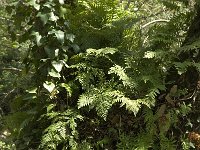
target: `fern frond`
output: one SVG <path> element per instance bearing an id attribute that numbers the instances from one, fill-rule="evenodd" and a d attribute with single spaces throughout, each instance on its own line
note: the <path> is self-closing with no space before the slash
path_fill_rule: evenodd
<path id="1" fill-rule="evenodd" d="M 104 56 L 108 54 L 113 54 L 117 52 L 118 50 L 116 48 L 112 48 L 106 47 L 107 48 L 95 49 L 90 49 L 92 48 L 88 49 L 87 49 L 86 53 L 87 51 L 87 55 L 102 56 Z"/>
<path id="2" fill-rule="evenodd" d="M 91 106 L 96 108 L 97 112 L 97 114 L 105 119 L 106 119 L 107 114 L 109 109 L 113 104 L 118 102 L 121 103 L 121 107 L 125 106 L 127 110 L 131 111 L 132 112 L 136 115 L 143 104 L 144 105 L 151 107 L 154 103 L 155 102 L 149 99 L 151 98 L 148 98 L 132 100 L 124 95 L 123 93 L 117 90 L 110 89 L 106 89 L 105 87 L 101 89 L 99 89 L 95 88 L 83 94 L 79 97 L 78 103 L 78 107 L 79 109 L 85 106 Z"/>
<path id="3" fill-rule="evenodd" d="M 163 150 L 176 150 L 176 148 L 175 141 L 172 139 L 170 139 L 165 136 L 161 134 L 160 137 L 160 149 Z"/>
<path id="4" fill-rule="evenodd" d="M 44 131 L 44 134 L 42 138 L 41 143 L 39 147 L 39 149 L 47 148 L 50 149 L 57 149 L 57 145 L 61 142 L 65 140 L 66 140 L 67 137 L 66 128 L 67 123 L 65 122 L 59 121 L 59 122 L 52 124 Z"/>
<path id="5" fill-rule="evenodd" d="M 78 104 L 78 108 L 80 109 L 82 107 L 90 105 L 96 109 L 98 115 L 106 119 L 108 112 L 109 108 L 110 109 L 114 102 L 114 100 L 111 94 L 110 95 L 111 89 L 108 89 L 104 87 L 102 88 L 94 88 L 83 94 L 79 97 Z"/>
<path id="6" fill-rule="evenodd" d="M 112 74 L 112 73 L 117 75 L 122 82 L 124 86 L 128 86 L 133 88 L 134 86 L 135 88 L 136 82 L 135 84 L 134 80 L 129 77 L 128 76 L 125 71 L 125 69 L 124 69 L 120 66 L 118 65 L 114 65 L 116 66 L 111 67 L 109 72 L 107 73 L 111 74 Z"/>
<path id="7" fill-rule="evenodd" d="M 66 148 L 76 149 L 78 145 L 76 141 L 76 140 L 78 137 L 78 133 L 76 129 L 77 125 L 76 120 L 82 120 L 83 118 L 76 110 L 72 109 L 69 109 L 62 113 L 57 112 L 53 112 L 53 111 L 44 115 L 43 118 L 44 120 L 45 118 L 45 117 L 52 122 L 50 126 L 49 126 L 45 129 L 42 138 L 40 146 L 39 144 L 39 149 L 57 149 L 57 147 L 60 143 L 61 144 L 65 145 Z"/>
<path id="8" fill-rule="evenodd" d="M 174 64 L 176 68 L 178 71 L 178 72 L 180 75 L 186 72 L 188 67 L 192 65 L 192 62 L 186 61 L 182 62 L 174 62 Z"/>

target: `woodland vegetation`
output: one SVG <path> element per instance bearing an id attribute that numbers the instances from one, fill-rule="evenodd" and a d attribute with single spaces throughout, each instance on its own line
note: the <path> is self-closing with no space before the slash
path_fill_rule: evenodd
<path id="1" fill-rule="evenodd" d="M 200 149 L 200 22 L 200 0 L 195 0 L 0 0 L 0 112 L 0 150 L 7 150 L 141 150 L 185 150 Z"/>

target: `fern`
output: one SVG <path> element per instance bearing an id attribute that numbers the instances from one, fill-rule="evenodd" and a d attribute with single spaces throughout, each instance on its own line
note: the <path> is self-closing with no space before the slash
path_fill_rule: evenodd
<path id="1" fill-rule="evenodd" d="M 114 100 L 111 94 L 112 90 L 113 89 L 108 89 L 104 87 L 99 89 L 95 88 L 90 90 L 86 93 L 80 96 L 79 100 L 78 101 L 78 108 L 80 108 L 85 106 L 90 105 L 96 109 L 98 115 L 106 119 L 108 112 L 111 107 L 114 103 Z"/>
<path id="2" fill-rule="evenodd" d="M 44 132 L 44 134 L 42 138 L 41 143 L 39 147 L 39 149 L 57 149 L 58 144 L 62 143 L 63 141 L 67 140 L 66 129 L 66 124 L 67 126 L 66 122 L 62 122 L 60 121 L 55 123 L 54 123 L 49 126 Z"/>
<path id="3" fill-rule="evenodd" d="M 189 10 L 182 5 L 177 1 L 173 2 L 149 1 L 147 6 L 143 1 L 130 1 L 130 9 L 124 10 L 122 4 L 117 0 L 112 1 L 108 0 L 102 0 L 98 1 L 92 0 L 65 1 L 61 0 L 57 1 L 34 1 L 29 2 L 19 1 L 13 14 L 16 29 L 20 28 L 20 43 L 30 41 L 29 49 L 29 53 L 24 64 L 32 69 L 34 82 L 36 89 L 31 93 L 27 94 L 23 100 L 16 100 L 11 111 L 15 112 L 7 117 L 8 127 L 13 128 L 13 121 L 17 131 L 15 136 L 18 149 L 36 148 L 41 149 L 95 149 L 93 148 L 105 149 L 107 144 L 117 143 L 118 149 L 159 149 L 163 150 L 168 149 L 174 149 L 176 144 L 179 144 L 177 139 L 173 139 L 174 134 L 173 130 L 178 125 L 179 117 L 184 117 L 189 114 L 191 109 L 186 105 L 179 104 L 179 102 L 174 102 L 181 108 L 176 108 L 167 103 L 164 95 L 168 95 L 168 86 L 166 83 L 169 68 L 174 66 L 181 73 L 186 72 L 188 67 L 194 66 L 199 70 L 198 62 L 192 62 L 191 58 L 182 63 L 178 62 L 177 55 L 183 51 L 179 48 L 183 41 L 191 18 Z M 184 47 L 184 51 L 189 51 L 198 48 L 198 40 L 190 46 Z M 115 137 L 113 141 L 108 130 L 115 130 Z M 155 21 L 156 17 L 161 17 L 164 21 Z M 155 14 L 157 9 L 162 10 L 158 15 Z M 91 109 L 97 113 L 89 113 Z M 148 6 L 150 5 L 159 7 L 153 8 Z M 169 9 L 163 9 L 164 4 Z M 122 108 L 117 107 L 119 103 Z"/>
<path id="4" fill-rule="evenodd" d="M 188 61 L 183 61 L 185 62 L 180 63 L 182 62 L 176 62 L 174 63 L 176 68 L 177 68 L 178 72 L 180 75 L 186 72 L 188 68 L 188 67 L 192 65 L 192 63 Z"/>
<path id="5" fill-rule="evenodd" d="M 137 84 L 133 82 L 135 81 L 126 75 L 128 74 L 126 74 L 124 69 L 120 66 L 118 65 L 114 65 L 116 66 L 111 67 L 109 72 L 107 73 L 111 74 L 112 74 L 112 73 L 117 75 L 118 77 L 119 75 L 119 78 L 122 82 L 124 86 L 128 86 L 132 88 L 133 88 L 137 85 L 134 84 Z"/>
<path id="6" fill-rule="evenodd" d="M 85 106 L 91 106 L 91 107 L 96 109 L 98 115 L 106 119 L 107 114 L 109 109 L 115 103 L 121 102 L 121 107 L 124 106 L 125 106 L 128 111 L 132 112 L 136 115 L 140 109 L 142 105 L 147 105 L 145 106 L 151 107 L 154 103 L 155 102 L 148 98 L 133 100 L 132 100 L 124 95 L 122 92 L 115 90 L 110 89 L 106 87 L 102 87 L 98 89 L 96 88 L 89 90 L 88 92 L 81 95 L 78 101 L 78 108 L 81 108 Z"/>
<path id="7" fill-rule="evenodd" d="M 77 125 L 76 121 L 78 120 L 82 120 L 83 118 L 82 116 L 78 114 L 75 110 L 71 109 L 68 109 L 68 110 L 62 113 L 54 112 L 52 111 L 41 117 L 44 119 L 46 118 L 52 121 L 51 125 L 44 130 L 43 135 L 41 140 L 41 144 L 39 145 L 39 149 L 53 149 L 51 150 L 58 149 L 56 148 L 60 145 L 63 145 L 66 149 L 69 148 L 76 150 L 78 146 L 78 144 L 76 141 L 78 138 L 78 133 L 76 129 Z"/>
<path id="8" fill-rule="evenodd" d="M 160 136 L 160 149 L 163 150 L 176 150 L 175 141 L 173 139 L 169 139 L 163 135 L 161 133 Z"/>
<path id="9" fill-rule="evenodd" d="M 146 150 L 150 148 L 152 148 L 154 138 L 150 135 L 151 134 L 145 133 L 143 132 L 138 135 L 138 137 L 135 137 L 127 135 L 122 134 L 120 137 L 120 143 L 118 143 L 117 148 L 117 150 L 134 150 L 132 149 L 137 150 Z"/>

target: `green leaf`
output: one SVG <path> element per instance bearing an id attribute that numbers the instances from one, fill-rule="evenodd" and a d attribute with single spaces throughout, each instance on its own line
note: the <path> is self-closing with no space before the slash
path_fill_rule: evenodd
<path id="1" fill-rule="evenodd" d="M 56 3 L 52 2 L 52 0 L 46 2 L 45 3 L 43 6 L 44 6 L 52 10 L 53 10 L 53 7 L 51 7 L 56 5 L 54 4 Z"/>
<path id="2" fill-rule="evenodd" d="M 60 30 L 56 31 L 55 30 L 55 34 L 59 42 L 63 44 L 64 42 L 64 32 Z"/>
<path id="3" fill-rule="evenodd" d="M 62 44 L 64 43 L 64 38 L 65 36 L 63 31 L 59 30 L 54 30 L 54 29 L 50 31 L 49 30 L 48 34 L 55 34 L 56 37 L 58 41 Z"/>
<path id="4" fill-rule="evenodd" d="M 40 11 L 37 15 L 37 18 L 38 16 L 41 20 L 44 26 L 48 21 L 49 17 L 49 14 L 48 13 L 44 14 L 43 15 Z"/>
<path id="5" fill-rule="evenodd" d="M 47 106 L 47 112 L 49 112 L 57 105 L 53 104 L 51 104 Z"/>
<path id="6" fill-rule="evenodd" d="M 61 61 L 54 61 L 53 60 L 52 65 L 58 73 L 59 72 L 61 71 L 63 66 L 63 62 Z"/>
<path id="7" fill-rule="evenodd" d="M 75 35 L 71 34 L 66 34 L 66 39 L 71 40 L 69 41 L 73 42 L 75 38 Z"/>
<path id="8" fill-rule="evenodd" d="M 192 65 L 192 63 L 188 61 L 183 61 L 185 62 L 174 62 L 174 64 L 176 68 L 178 71 L 178 72 L 180 75 L 186 72 L 188 67 Z"/>
<path id="9" fill-rule="evenodd" d="M 48 21 L 49 20 L 54 22 L 58 20 L 60 18 L 55 15 L 54 14 L 53 12 L 47 13 L 43 13 L 39 12 L 36 16 L 40 18 L 43 23 L 44 26 Z"/>
<path id="10" fill-rule="evenodd" d="M 55 86 L 55 84 L 51 82 L 47 81 L 44 83 L 43 84 L 44 88 L 48 90 L 50 93 L 54 90 Z"/>
<path id="11" fill-rule="evenodd" d="M 61 76 L 59 72 L 57 72 L 53 69 L 51 69 L 48 73 L 51 77 L 60 78 Z"/>
<path id="12" fill-rule="evenodd" d="M 116 48 L 112 48 L 106 47 L 107 48 L 102 48 L 97 50 L 95 49 L 91 49 L 93 48 L 87 49 L 86 53 L 87 51 L 87 54 L 94 54 L 98 55 L 103 56 L 107 54 L 113 54 L 117 52 L 117 49 Z"/>
<path id="13" fill-rule="evenodd" d="M 64 0 L 59 0 L 60 5 L 61 4 L 64 4 Z"/>
<path id="14" fill-rule="evenodd" d="M 65 20 L 65 15 L 69 10 L 68 9 L 61 6 L 60 9 L 60 17 L 64 18 Z"/>
<path id="15" fill-rule="evenodd" d="M 37 46 L 41 46 L 42 45 L 41 40 L 42 36 L 38 33 L 40 32 L 32 32 L 31 36 L 32 35 L 35 36 L 35 39 Z"/>
<path id="16" fill-rule="evenodd" d="M 41 9 L 40 8 L 40 5 L 36 3 L 36 0 L 29 0 L 31 1 L 27 3 L 32 6 L 37 10 Z"/>
<path id="17" fill-rule="evenodd" d="M 119 76 L 119 78 L 122 82 L 124 86 L 128 86 L 132 87 L 136 86 L 136 84 L 132 79 L 128 77 L 125 71 L 125 69 L 118 65 L 114 65 L 116 66 L 111 67 L 108 73 L 111 74 L 117 74 L 115 75 Z"/>
<path id="18" fill-rule="evenodd" d="M 37 92 L 37 88 L 35 87 L 29 90 L 26 91 L 29 93 L 36 94 Z"/>
<path id="19" fill-rule="evenodd" d="M 72 95 L 72 89 L 69 84 L 63 83 L 61 83 L 60 86 L 65 88 L 65 89 L 69 94 L 70 98 Z"/>
<path id="20" fill-rule="evenodd" d="M 49 58 L 53 59 L 55 57 L 55 53 L 57 49 L 47 46 L 45 46 L 44 49 Z"/>
<path id="21" fill-rule="evenodd" d="M 156 56 L 156 52 L 150 51 L 146 51 L 148 52 L 145 52 L 144 58 L 154 58 Z"/>
<path id="22" fill-rule="evenodd" d="M 58 17 L 52 12 L 50 12 L 49 15 L 49 20 L 53 21 L 54 22 L 58 20 L 60 18 Z"/>
<path id="23" fill-rule="evenodd" d="M 141 106 L 143 100 L 139 99 L 135 100 L 132 100 L 127 97 L 125 97 L 123 93 L 119 91 L 114 91 L 111 93 L 115 99 L 115 102 L 121 102 L 121 107 L 124 106 L 126 106 L 126 109 L 133 112 L 135 116 L 136 116 L 136 115 L 138 112 Z"/>
<path id="24" fill-rule="evenodd" d="M 75 53 L 79 53 L 80 52 L 80 48 L 77 44 L 73 44 L 71 45 Z"/>

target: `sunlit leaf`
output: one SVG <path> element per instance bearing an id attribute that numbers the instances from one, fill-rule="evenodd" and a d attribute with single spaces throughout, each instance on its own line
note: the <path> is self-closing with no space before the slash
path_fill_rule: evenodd
<path id="1" fill-rule="evenodd" d="M 32 35 L 35 36 L 35 39 L 37 46 L 41 46 L 42 45 L 41 40 L 42 36 L 38 33 L 40 32 L 32 32 Z"/>
<path id="2" fill-rule="evenodd" d="M 43 84 L 44 88 L 48 90 L 50 93 L 54 90 L 55 86 L 55 84 L 51 82 L 47 81 L 44 83 Z"/>
<path id="3" fill-rule="evenodd" d="M 29 93 L 37 93 L 37 88 L 35 87 L 29 90 L 26 91 Z"/>
<path id="4" fill-rule="evenodd" d="M 66 39 L 71 40 L 69 41 L 73 42 L 75 38 L 75 35 L 71 34 L 66 34 Z"/>
<path id="5" fill-rule="evenodd" d="M 50 13 L 49 14 L 49 20 L 53 21 L 57 21 L 59 18 L 52 12 Z"/>
<path id="6" fill-rule="evenodd" d="M 36 3 L 36 0 L 29 0 L 31 1 L 27 3 L 29 4 L 35 8 L 37 10 L 41 9 L 40 8 L 40 5 Z"/>
<path id="7" fill-rule="evenodd" d="M 64 4 L 65 3 L 64 0 L 59 0 L 59 1 L 60 4 Z"/>
<path id="8" fill-rule="evenodd" d="M 65 88 L 65 89 L 69 94 L 70 97 L 72 94 L 72 89 L 69 84 L 63 83 L 61 83 L 60 86 Z"/>
<path id="9" fill-rule="evenodd" d="M 61 77 L 59 72 L 57 72 L 53 69 L 52 69 L 47 73 L 52 77 L 58 78 Z"/>
<path id="10" fill-rule="evenodd" d="M 64 42 L 64 32 L 60 30 L 56 30 L 58 31 L 55 31 L 55 34 L 59 42 L 63 44 Z"/>
<path id="11" fill-rule="evenodd" d="M 42 14 L 40 11 L 37 15 L 37 18 L 38 16 L 41 20 L 44 26 L 48 21 L 49 17 L 49 16 L 48 12 L 47 14 L 45 13 L 46 14 Z"/>
<path id="12" fill-rule="evenodd" d="M 54 61 L 53 60 L 52 65 L 58 73 L 59 72 L 61 71 L 63 66 L 63 62 L 61 61 Z"/>

